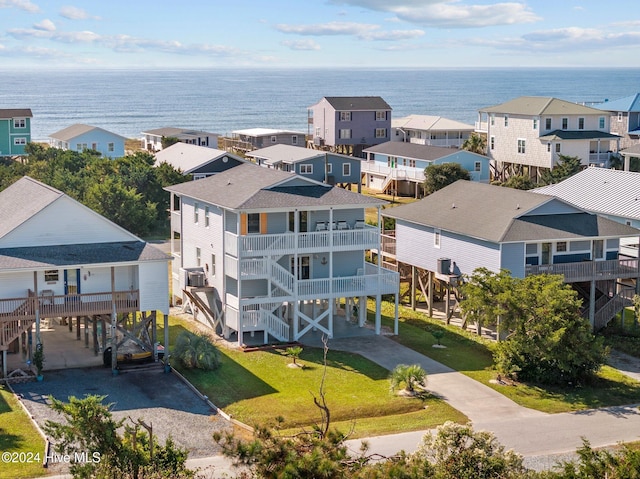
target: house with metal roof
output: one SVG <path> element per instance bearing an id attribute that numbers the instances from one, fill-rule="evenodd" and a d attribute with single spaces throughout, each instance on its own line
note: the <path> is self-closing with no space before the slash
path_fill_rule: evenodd
<path id="1" fill-rule="evenodd" d="M 276 145 L 305 146 L 306 134 L 303 132 L 284 129 L 262 128 L 247 128 L 249 129 L 234 130 L 231 134 L 231 138 L 223 138 L 224 149 L 240 153 L 244 153 L 258 149 Z"/>
<path id="2" fill-rule="evenodd" d="M 211 148 L 218 149 L 218 134 L 191 129 L 174 127 L 163 127 L 161 128 L 147 130 L 142 132 L 142 148 L 148 151 L 153 152 L 161 151 L 163 149 L 162 142 L 164 138 L 175 138 L 182 143 Z"/>
<path id="3" fill-rule="evenodd" d="M 0 192 L 0 346 L 5 377 L 7 373 L 7 352 L 31 354 L 32 351 L 21 351 L 22 345 L 46 344 L 45 334 L 41 332 L 41 325 L 61 317 L 68 323 L 70 332 L 75 323 L 78 340 L 84 322 L 85 343 L 78 342 L 78 348 L 89 348 L 89 336 L 94 346 L 86 354 L 93 356 L 111 346 L 114 358 L 113 369 L 117 368 L 118 351 L 127 341 L 150 354 L 155 350 L 156 334 L 155 329 L 156 313 L 163 313 L 166 327 L 169 310 L 167 272 L 169 256 L 61 192 L 29 177 L 24 177 Z M 130 324 L 133 316 L 136 326 L 132 331 Z M 167 328 L 164 343 L 168 344 Z"/>
<path id="4" fill-rule="evenodd" d="M 244 159 L 232 153 L 214 148 L 204 147 L 186 143 L 178 142 L 160 151 L 155 154 L 155 167 L 165 163 L 170 165 L 174 168 L 194 180 L 204 178 L 236 166 L 246 162 Z"/>
<path id="5" fill-rule="evenodd" d="M 376 298 L 375 331 L 381 333 L 381 294 L 394 294 L 396 298 L 396 334 L 399 278 L 397 273 L 366 261 L 365 251 L 379 248 L 380 227 L 364 224 L 365 208 L 381 209 L 385 202 L 280 170 L 263 168 L 247 163 L 204 179 L 167 187 L 171 197 L 171 216 L 174 301 L 180 302 L 193 313 L 195 318 L 242 345 L 249 344 L 256 332 L 263 333 L 258 341 L 295 341 L 315 330 L 333 338 L 335 322 L 352 320 L 363 326 L 366 320 L 366 297 Z M 336 305 L 344 301 L 344 314 L 338 314 Z"/>
<path id="6" fill-rule="evenodd" d="M 425 179 L 424 171 L 427 166 L 434 164 L 457 163 L 468 171 L 473 181 L 490 182 L 490 161 L 488 157 L 464 150 L 413 143 L 391 141 L 368 148 L 363 151 L 367 160 L 362 162 L 362 183 L 373 190 L 386 193 L 390 192 L 397 195 L 413 196 L 417 198 L 422 196 L 422 185 Z"/>
<path id="7" fill-rule="evenodd" d="M 299 146 L 285 145 L 281 144 L 255 150 L 246 154 L 246 156 L 253 159 L 258 165 L 268 168 L 272 168 L 295 173 L 304 177 L 332 185 L 338 185 L 349 188 L 355 184 L 360 192 L 361 165 L 362 160 L 356 157 L 344 155 L 333 152 L 320 151 Z"/>
<path id="8" fill-rule="evenodd" d="M 449 284 L 452 280 L 482 267 L 494 272 L 507 269 L 515 277 L 521 278 L 533 274 L 562 274 L 565 282 L 574 285 L 589 306 L 589 316 L 595 328 L 603 327 L 620 309 L 616 309 L 624 304 L 618 294 L 625 294 L 628 301 L 636 286 L 621 291 L 617 288 L 620 281 L 637 282 L 640 275 L 637 258 L 619 257 L 620 241 L 625 238 L 638 238 L 640 232 L 632 227 L 584 210 L 557 197 L 480 183 L 460 180 L 417 202 L 383 210 L 383 216 L 395 219 L 393 259 L 429 272 L 429 282 L 440 281 Z"/>
<path id="9" fill-rule="evenodd" d="M 475 127 L 464 123 L 438 116 L 413 114 L 402 118 L 392 119 L 391 126 L 391 141 L 408 142 L 422 145 L 460 148 L 474 131 Z"/>
<path id="10" fill-rule="evenodd" d="M 487 155 L 495 164 L 497 177 L 505 179 L 514 174 L 525 174 L 536 182 L 543 171 L 551 169 L 555 167 L 561 155 L 578 157 L 583 165 L 608 166 L 611 153 L 618 151 L 618 135 L 610 133 L 610 120 L 609 115 L 598 109 L 550 97 L 539 97 L 523 96 L 501 104 L 480 109 L 476 130 L 487 135 Z"/>
<path id="11" fill-rule="evenodd" d="M 631 171 L 631 163 L 632 157 L 636 161 L 640 162 L 640 144 L 639 144 L 620 150 L 618 153 L 622 156 L 623 160 L 623 167 L 624 171 Z"/>
<path id="12" fill-rule="evenodd" d="M 360 156 L 363 149 L 375 145 L 386 142 L 391 140 L 391 115 L 392 109 L 387 102 L 378 96 L 364 96 L 360 97 L 324 97 L 317 103 L 308 108 L 308 119 L 310 142 L 310 147 Z"/>
<path id="13" fill-rule="evenodd" d="M 33 117 L 31 109 L 24 108 L 22 109 L 0 109 L 0 157 L 5 157 L 20 156 L 25 154 L 25 145 L 31 141 L 31 121 Z"/>
<path id="14" fill-rule="evenodd" d="M 604 102 L 592 105 L 595 108 L 609 113 L 610 117 L 610 132 L 620 136 L 619 149 L 625 149 L 640 144 L 640 92 L 630 96 L 610 101 L 608 100 Z"/>
<path id="15" fill-rule="evenodd" d="M 99 152 L 104 158 L 119 158 L 124 156 L 125 152 L 125 137 L 98 127 L 84 124 L 75 124 L 49 135 L 50 139 L 50 145 L 56 148 L 81 152 L 89 149 Z"/>

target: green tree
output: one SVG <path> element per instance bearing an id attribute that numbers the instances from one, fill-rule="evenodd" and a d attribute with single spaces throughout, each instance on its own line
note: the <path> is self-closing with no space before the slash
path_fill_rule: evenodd
<path id="1" fill-rule="evenodd" d="M 184 367 L 191 369 L 195 368 L 197 369 L 210 370 L 217 369 L 220 365 L 220 353 L 214 344 L 210 335 L 202 332 L 195 333 L 188 331 L 183 331 L 178 335 L 172 352 L 172 356 L 179 360 Z"/>
<path id="2" fill-rule="evenodd" d="M 469 172 L 457 163 L 432 164 L 425 168 L 424 173 L 425 179 L 423 185 L 426 194 L 430 194 L 443 188 L 459 180 L 472 180 Z"/>
<path id="3" fill-rule="evenodd" d="M 174 144 L 178 143 L 180 140 L 176 137 L 170 137 L 172 136 L 167 137 L 163 136 L 161 139 L 161 144 L 163 149 L 167 148 Z"/>
<path id="4" fill-rule="evenodd" d="M 558 183 L 563 180 L 577 173 L 583 169 L 580 158 L 576 156 L 559 155 L 556 165 L 550 170 L 546 170 L 541 176 L 541 183 L 546 185 Z"/>
<path id="5" fill-rule="evenodd" d="M 394 368 L 389 377 L 391 390 L 395 390 L 403 386 L 405 390 L 411 393 L 414 393 L 416 389 L 426 386 L 427 378 L 427 373 L 419 364 L 409 365 L 400 364 Z"/>
<path id="6" fill-rule="evenodd" d="M 486 145 L 487 143 L 486 136 L 481 135 L 478 133 L 474 132 L 462 143 L 462 149 L 465 150 L 482 155 L 486 154 Z"/>
<path id="7" fill-rule="evenodd" d="M 502 186 L 511 188 L 515 189 L 526 190 L 534 189 L 535 185 L 529 177 L 525 175 L 514 175 L 510 177 L 500 185 Z"/>

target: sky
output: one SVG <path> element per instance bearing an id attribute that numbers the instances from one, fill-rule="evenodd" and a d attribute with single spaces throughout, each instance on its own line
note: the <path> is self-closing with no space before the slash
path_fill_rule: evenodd
<path id="1" fill-rule="evenodd" d="M 0 0 L 0 68 L 95 68 L 179 68 L 266 67 L 282 68 L 313 67 L 402 68 L 495 67 L 640 67 L 640 15 L 636 0 L 533 0 L 500 2 L 488 0 L 156 0 Z"/>

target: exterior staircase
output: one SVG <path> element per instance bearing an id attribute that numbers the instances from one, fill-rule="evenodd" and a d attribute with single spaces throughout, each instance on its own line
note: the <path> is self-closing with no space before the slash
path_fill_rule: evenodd
<path id="1" fill-rule="evenodd" d="M 197 311 L 193 310 L 195 308 L 203 313 L 209 326 L 215 331 L 219 325 L 222 327 L 222 314 L 217 305 L 214 298 L 213 303 L 213 309 L 206 303 L 198 293 L 199 291 L 205 288 L 190 288 L 182 290 L 189 300 L 189 304 L 184 306 L 190 306 L 193 314 L 197 317 Z"/>
<path id="2" fill-rule="evenodd" d="M 635 288 L 623 288 L 623 289 L 602 306 L 599 309 L 597 306 L 594 321 L 594 330 L 598 331 L 606 326 L 617 314 L 625 309 L 625 308 L 633 305 L 633 298 L 635 294 Z"/>
<path id="3" fill-rule="evenodd" d="M 21 334 L 29 330 L 35 322 L 35 318 L 25 319 L 15 319 L 16 317 L 29 315 L 30 317 L 33 313 L 33 304 L 27 301 L 24 301 L 16 307 L 13 311 L 6 315 L 8 319 L 1 319 L 5 315 L 0 315 L 0 351 L 7 350 L 10 344 L 15 340 L 19 338 Z"/>

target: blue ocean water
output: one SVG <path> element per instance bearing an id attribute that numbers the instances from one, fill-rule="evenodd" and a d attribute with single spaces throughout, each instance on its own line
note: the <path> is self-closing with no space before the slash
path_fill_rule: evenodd
<path id="1" fill-rule="evenodd" d="M 46 140 L 49 134 L 75 123 L 84 123 L 101 127 L 130 138 L 139 138 L 144 130 L 168 126 L 192 128 L 224 134 L 239 129 L 259 127 L 289 129 L 307 133 L 307 108 L 325 96 L 381 95 L 391 106 L 395 118 L 413 114 L 438 115 L 471 124 L 476 121 L 479 108 L 501 103 L 522 95 L 549 96 L 577 102 L 595 102 L 624 97 L 640 92 L 640 69 L 564 69 L 560 68 L 476 69 L 246 69 L 178 70 L 0 71 L 0 108 L 31 108 L 33 113 L 32 134 L 34 141 Z"/>

